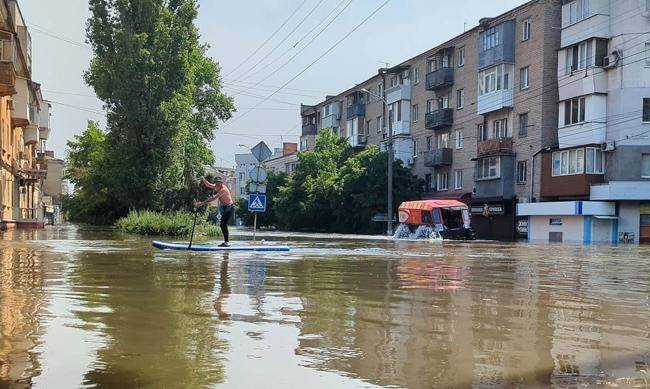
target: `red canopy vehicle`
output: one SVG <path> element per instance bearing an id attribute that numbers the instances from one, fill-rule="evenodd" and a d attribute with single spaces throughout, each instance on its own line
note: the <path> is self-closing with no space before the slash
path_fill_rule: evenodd
<path id="1" fill-rule="evenodd" d="M 445 239 L 475 239 L 475 234 L 471 226 L 469 207 L 465 204 L 456 200 L 432 199 L 430 200 L 408 201 L 402 203 L 399 207 L 399 222 L 407 225 L 413 228 L 423 225 L 435 227 L 435 230 Z"/>

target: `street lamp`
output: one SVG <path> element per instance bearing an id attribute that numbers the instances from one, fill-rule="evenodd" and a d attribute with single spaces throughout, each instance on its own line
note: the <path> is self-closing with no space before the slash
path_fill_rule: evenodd
<path id="1" fill-rule="evenodd" d="M 387 187 L 388 191 L 387 208 L 387 235 L 392 237 L 393 233 L 393 163 L 394 159 L 393 142 L 393 136 L 391 123 L 388 123 L 388 178 Z M 384 113 L 383 118 L 385 124 L 387 120 L 386 113 L 389 110 L 388 105 L 384 97 L 376 94 L 365 88 L 364 87 L 361 91 L 377 98 L 382 101 L 384 108 Z"/>

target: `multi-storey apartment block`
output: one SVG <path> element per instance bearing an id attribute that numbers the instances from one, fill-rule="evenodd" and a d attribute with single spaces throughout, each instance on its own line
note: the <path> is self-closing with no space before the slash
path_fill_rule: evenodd
<path id="1" fill-rule="evenodd" d="M 554 202 L 522 206 L 521 214 L 531 216 L 531 239 L 546 240 L 597 242 L 650 242 L 650 2 L 638 0 L 576 0 L 563 2 L 561 47 L 558 53 L 557 80 L 559 87 L 558 147 L 543 154 L 542 197 Z M 600 211 L 588 213 L 588 209 Z"/>
<path id="2" fill-rule="evenodd" d="M 0 1 L 0 147 L 1 151 L 0 180 L 0 228 L 19 226 L 36 227 L 43 225 L 44 213 L 42 202 L 42 184 L 47 172 L 47 165 L 45 157 L 45 141 L 49 135 L 49 105 L 43 100 L 40 85 L 32 81 L 32 42 L 22 14 L 16 0 Z"/>
<path id="3" fill-rule="evenodd" d="M 430 50 L 391 68 L 379 70 L 377 75 L 336 96 L 329 96 L 323 103 L 302 108 L 303 134 L 300 150 L 309 150 L 318 130 L 327 128 L 348 139 L 352 147 L 362 147 L 366 144 L 378 144 L 385 150 L 388 140 L 388 132 L 392 132 L 395 157 L 425 180 L 427 197 L 456 198 L 470 203 L 474 214 L 473 223 L 480 238 L 511 240 L 516 237 L 516 203 L 540 200 L 541 182 L 541 152 L 557 143 L 558 104 L 557 75 L 557 51 L 560 45 L 561 2 L 554 0 L 534 0 L 494 18 L 483 18 L 478 26 Z"/>

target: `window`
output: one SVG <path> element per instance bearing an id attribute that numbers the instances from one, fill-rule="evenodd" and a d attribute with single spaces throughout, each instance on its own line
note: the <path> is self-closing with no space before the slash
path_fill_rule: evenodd
<path id="1" fill-rule="evenodd" d="M 438 109 L 445 109 L 449 108 L 449 96 L 440 96 L 438 99 Z"/>
<path id="2" fill-rule="evenodd" d="M 435 57 L 427 61 L 427 72 L 430 73 L 436 70 L 437 70 L 437 60 Z"/>
<path id="3" fill-rule="evenodd" d="M 499 32 L 496 26 L 488 29 L 484 32 L 482 37 L 483 51 L 493 48 L 499 45 Z"/>
<path id="4" fill-rule="evenodd" d="M 438 134 L 437 137 L 437 147 L 438 149 L 447 148 L 449 147 L 449 135 L 448 133 L 444 133 L 442 134 Z"/>
<path id="5" fill-rule="evenodd" d="M 553 166 L 552 175 L 557 176 L 581 174 L 584 173 L 584 149 L 578 149 L 558 151 L 553 153 Z"/>
<path id="6" fill-rule="evenodd" d="M 531 20 L 530 18 L 523 20 L 522 27 L 522 41 L 526 41 L 530 39 L 531 33 Z"/>
<path id="7" fill-rule="evenodd" d="M 364 133 L 365 135 L 369 135 L 370 133 L 371 124 L 371 120 L 367 120 L 365 123 Z"/>
<path id="8" fill-rule="evenodd" d="M 603 174 L 604 171 L 603 166 L 603 152 L 598 148 L 587 147 L 586 150 L 586 174 Z"/>
<path id="9" fill-rule="evenodd" d="M 497 91 L 510 89 L 509 81 L 514 70 L 514 66 L 510 64 L 502 64 L 480 72 L 478 77 L 479 87 L 479 96 L 491 93 Z"/>
<path id="10" fill-rule="evenodd" d="M 492 139 L 498 139 L 507 138 L 509 137 L 508 124 L 507 118 L 503 118 L 505 119 L 501 119 L 493 121 L 493 124 Z"/>
<path id="11" fill-rule="evenodd" d="M 643 101 L 643 116 L 642 121 L 645 122 L 650 122 L 650 98 L 644 98 Z"/>
<path id="12" fill-rule="evenodd" d="M 397 82 L 396 77 L 391 77 L 390 82 L 390 86 L 391 88 L 396 86 L 397 84 Z"/>
<path id="13" fill-rule="evenodd" d="M 520 138 L 526 137 L 527 136 L 528 124 L 528 113 L 524 113 L 519 115 L 519 131 L 518 133 Z"/>
<path id="14" fill-rule="evenodd" d="M 427 100 L 427 113 L 429 113 L 433 112 L 437 108 L 435 104 L 433 99 L 429 99 L 431 100 Z"/>
<path id="15" fill-rule="evenodd" d="M 413 70 L 413 80 L 414 84 L 418 84 L 419 82 L 419 70 L 416 66 Z"/>
<path id="16" fill-rule="evenodd" d="M 377 86 L 377 96 L 382 97 L 383 97 L 383 83 L 379 83 Z"/>
<path id="17" fill-rule="evenodd" d="M 402 121 L 401 116 L 401 101 L 400 101 L 393 103 L 388 106 L 388 111 L 389 125 L 393 123 L 399 122 Z"/>
<path id="18" fill-rule="evenodd" d="M 428 136 L 426 137 L 427 151 L 430 151 L 432 148 L 432 136 Z"/>
<path id="19" fill-rule="evenodd" d="M 477 131 L 478 141 L 481 142 L 486 141 L 487 139 L 487 134 L 485 130 L 485 126 L 482 124 L 478 124 L 477 127 Z"/>
<path id="20" fill-rule="evenodd" d="M 448 190 L 448 173 L 446 172 L 441 172 L 436 174 L 437 188 L 438 191 L 444 191 Z"/>
<path id="21" fill-rule="evenodd" d="M 569 5 L 569 24 L 573 24 L 578 22 L 586 18 L 589 14 L 589 8 L 588 6 L 589 0 L 576 0 Z"/>
<path id="22" fill-rule="evenodd" d="M 458 67 L 460 67 L 464 66 L 465 62 L 465 47 L 460 47 L 458 50 Z"/>
<path id="23" fill-rule="evenodd" d="M 323 116 L 326 117 L 330 116 L 330 106 L 329 104 L 324 107 L 324 112 Z"/>
<path id="24" fill-rule="evenodd" d="M 462 189 L 463 171 L 461 170 L 457 170 L 455 171 L 454 188 L 457 190 Z"/>
<path id="25" fill-rule="evenodd" d="M 245 179 L 245 173 L 239 173 L 239 180 L 242 181 Z"/>
<path id="26" fill-rule="evenodd" d="M 383 129 L 382 120 L 382 116 L 378 116 L 376 119 L 376 131 L 377 133 L 381 133 Z"/>
<path id="27" fill-rule="evenodd" d="M 520 90 L 524 90 L 529 88 L 529 67 L 525 67 L 520 69 Z"/>
<path id="28" fill-rule="evenodd" d="M 413 156 L 416 157 L 418 156 L 418 141 L 414 139 L 413 142 Z"/>
<path id="29" fill-rule="evenodd" d="M 527 161 L 518 161 L 517 166 L 517 183 L 520 184 L 525 184 L 527 180 Z"/>
<path id="30" fill-rule="evenodd" d="M 641 174 L 642 178 L 650 178 L 650 154 L 642 154 L 642 163 Z"/>
<path id="31" fill-rule="evenodd" d="M 476 176 L 478 180 L 488 179 L 499 178 L 500 174 L 500 162 L 499 158 L 495 157 L 479 159 L 477 163 Z"/>
<path id="32" fill-rule="evenodd" d="M 432 175 L 430 174 L 426 174 L 425 177 L 425 191 L 430 190 L 432 187 Z"/>
<path id="33" fill-rule="evenodd" d="M 646 42 L 645 45 L 645 55 L 646 59 L 645 63 L 647 67 L 650 67 L 650 42 Z M 650 4 L 650 0 L 646 0 L 649 2 Z M 648 11 L 649 13 L 650 11 L 650 10 Z"/>
<path id="34" fill-rule="evenodd" d="M 562 222 L 562 218 L 549 218 L 549 225 L 557 226 L 561 226 L 563 224 Z"/>
<path id="35" fill-rule="evenodd" d="M 419 107 L 418 104 L 414 104 L 412 107 L 412 122 L 414 123 L 418 122 L 419 111 Z"/>
<path id="36" fill-rule="evenodd" d="M 462 109 L 464 106 L 464 89 L 460 89 L 458 90 L 457 91 L 457 107 L 458 109 Z"/>
<path id="37" fill-rule="evenodd" d="M 572 72 L 596 66 L 603 66 L 604 57 L 608 55 L 608 41 L 605 39 L 592 39 L 567 48 L 565 52 L 565 56 L 566 74 L 572 74 Z"/>
<path id="38" fill-rule="evenodd" d="M 449 54 L 445 54 L 441 56 L 442 64 L 442 68 L 449 68 L 451 64 L 451 58 Z"/>
<path id="39" fill-rule="evenodd" d="M 456 130 L 455 133 L 455 148 L 458 149 L 462 149 L 463 147 L 463 141 L 464 141 L 463 137 L 462 130 Z"/>
<path id="40" fill-rule="evenodd" d="M 565 101 L 564 124 L 568 125 L 585 122 L 585 111 L 586 97 L 577 98 Z"/>

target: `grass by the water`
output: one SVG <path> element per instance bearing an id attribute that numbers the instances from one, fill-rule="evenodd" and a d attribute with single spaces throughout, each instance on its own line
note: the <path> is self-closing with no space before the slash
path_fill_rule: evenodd
<path id="1" fill-rule="evenodd" d="M 187 212 L 171 212 L 167 213 L 148 211 L 132 211 L 125 217 L 120 219 L 116 222 L 116 226 L 124 232 L 142 235 L 161 236 L 173 236 L 177 237 L 190 236 L 194 219 L 194 214 Z M 198 236 L 219 237 L 223 234 L 218 226 L 208 223 L 206 214 L 198 214 L 194 235 Z"/>

